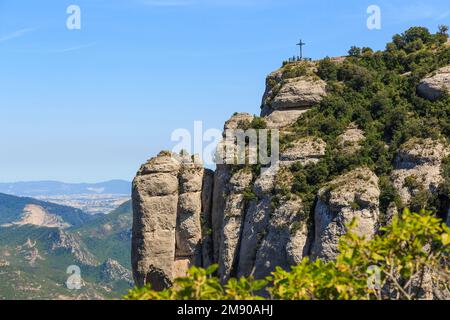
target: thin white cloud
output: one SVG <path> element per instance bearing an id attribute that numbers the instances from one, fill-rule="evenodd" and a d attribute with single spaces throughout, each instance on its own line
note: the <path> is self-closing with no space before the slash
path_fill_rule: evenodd
<path id="1" fill-rule="evenodd" d="M 450 10 L 445 12 L 444 12 L 440 15 L 438 16 L 437 20 L 442 20 L 447 18 L 450 17 Z"/>
<path id="2" fill-rule="evenodd" d="M 0 43 L 3 42 L 17 38 L 21 37 L 26 34 L 35 30 L 31 28 L 24 28 L 26 29 L 22 29 L 0 36 Z"/>
<path id="3" fill-rule="evenodd" d="M 83 44 L 70 47 L 43 49 L 20 50 L 14 52 L 20 53 L 37 54 L 42 54 L 46 55 L 48 54 L 52 55 L 53 54 L 60 54 L 72 52 L 92 47 L 96 45 L 95 41 L 94 43 Z"/>
<path id="4" fill-rule="evenodd" d="M 91 47 L 96 45 L 96 43 L 90 43 L 88 44 L 84 44 L 71 47 L 55 50 L 50 53 L 64 53 L 76 51 L 87 48 Z"/>

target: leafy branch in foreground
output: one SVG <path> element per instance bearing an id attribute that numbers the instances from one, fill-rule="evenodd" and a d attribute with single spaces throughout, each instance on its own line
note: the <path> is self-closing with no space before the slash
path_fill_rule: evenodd
<path id="1" fill-rule="evenodd" d="M 206 269 L 194 267 L 189 269 L 187 277 L 175 279 L 173 288 L 158 292 L 151 290 L 150 286 L 132 289 L 125 298 L 131 300 L 259 300 L 264 298 L 254 295 L 255 292 L 264 288 L 267 284 L 267 280 L 262 280 L 256 281 L 251 278 L 232 279 L 224 286 L 221 285 L 219 279 L 213 275 L 219 266 L 213 265 Z"/>
<path id="2" fill-rule="evenodd" d="M 217 266 L 212 266 L 207 269 L 191 268 L 187 277 L 176 279 L 173 287 L 158 293 L 147 287 L 134 289 L 124 298 L 132 300 L 253 300 L 266 298 L 284 300 L 352 300 L 397 299 L 450 298 L 450 271 L 448 265 L 450 249 L 450 229 L 430 212 L 412 213 L 406 209 L 401 217 L 395 218 L 391 225 L 382 229 L 381 234 L 370 240 L 365 239 L 352 232 L 357 222 L 353 221 L 349 226 L 349 232 L 340 239 L 340 253 L 335 262 L 326 263 L 320 260 L 313 262 L 306 258 L 298 265 L 288 271 L 278 268 L 266 280 L 255 280 L 251 278 L 232 279 L 224 285 L 214 276 Z"/>

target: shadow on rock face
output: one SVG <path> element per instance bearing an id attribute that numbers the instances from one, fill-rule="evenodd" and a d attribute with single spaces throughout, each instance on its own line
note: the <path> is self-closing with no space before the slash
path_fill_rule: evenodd
<path id="1" fill-rule="evenodd" d="M 146 275 L 145 280 L 145 284 L 150 284 L 152 289 L 156 291 L 162 291 L 171 287 L 172 286 L 172 282 L 171 281 L 164 272 L 160 269 L 150 266 L 150 269 Z"/>

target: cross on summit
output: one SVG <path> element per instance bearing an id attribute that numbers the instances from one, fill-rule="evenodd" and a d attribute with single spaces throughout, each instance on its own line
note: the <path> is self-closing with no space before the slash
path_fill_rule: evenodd
<path id="1" fill-rule="evenodd" d="M 307 44 L 305 43 L 301 40 L 300 41 L 300 42 L 296 45 L 300 47 L 300 55 L 299 57 L 301 61 L 303 58 L 303 46 Z"/>
<path id="2" fill-rule="evenodd" d="M 300 42 L 295 45 L 299 46 L 300 51 L 300 55 L 299 56 L 295 56 L 295 55 L 291 58 L 287 59 L 289 60 L 284 62 L 288 63 L 291 63 L 301 61 L 311 61 L 311 59 L 309 58 L 304 58 L 303 55 L 303 46 L 304 46 L 307 44 L 303 42 L 304 41 L 300 39 Z"/>

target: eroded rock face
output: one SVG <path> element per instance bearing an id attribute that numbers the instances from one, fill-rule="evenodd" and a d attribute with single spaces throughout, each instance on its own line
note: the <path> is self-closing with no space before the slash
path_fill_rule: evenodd
<path id="1" fill-rule="evenodd" d="M 299 161 L 303 165 L 311 163 L 315 163 L 319 162 L 321 158 L 325 155 L 326 149 L 326 143 L 322 139 L 318 138 L 310 137 L 312 138 L 303 138 L 292 143 L 284 150 L 280 153 L 280 160 L 282 165 L 289 165 Z"/>
<path id="2" fill-rule="evenodd" d="M 225 199 L 228 192 L 228 182 L 230 178 L 231 173 L 229 167 L 225 165 L 219 165 L 215 173 L 214 178 L 214 184 L 212 200 L 212 211 L 211 215 L 212 227 L 213 251 L 213 261 L 218 263 L 219 259 L 219 255 L 221 239 L 222 228 L 224 216 L 225 206 Z"/>
<path id="3" fill-rule="evenodd" d="M 436 100 L 442 96 L 444 92 L 450 91 L 450 66 L 446 66 L 436 71 L 435 74 L 426 78 L 421 81 L 417 88 L 419 95 L 423 97 L 432 101 Z"/>
<path id="4" fill-rule="evenodd" d="M 177 214 L 176 239 L 176 244 L 174 273 L 174 277 L 185 276 L 188 268 L 194 265 L 201 266 L 211 264 L 211 245 L 208 233 L 211 223 L 212 176 L 210 170 L 205 170 L 200 162 L 196 162 L 195 158 L 183 161 L 178 175 L 179 185 L 179 194 Z"/>
<path id="5" fill-rule="evenodd" d="M 134 214 L 132 236 L 132 266 L 135 283 L 140 286 L 150 283 L 153 288 L 163 289 L 172 284 L 175 253 L 175 234 L 177 218 L 178 190 L 178 175 L 181 165 L 171 154 L 160 153 L 157 157 L 152 159 L 142 166 L 133 182 L 132 197 Z M 162 173 L 166 175 L 165 185 L 161 177 Z M 154 184 L 160 185 L 160 189 L 156 188 Z"/>
<path id="6" fill-rule="evenodd" d="M 308 246 L 306 222 L 300 213 L 302 208 L 302 199 L 295 197 L 288 199 L 282 199 L 279 206 L 275 208 L 269 219 L 262 241 L 257 251 L 254 268 L 254 272 L 255 278 L 260 279 L 270 275 L 274 270 L 278 266 L 288 271 L 295 261 L 300 261 L 307 253 L 309 248 Z"/>
<path id="7" fill-rule="evenodd" d="M 248 206 L 242 233 L 239 257 L 238 271 L 237 273 L 238 277 L 245 276 L 250 276 L 255 270 L 255 262 L 258 250 L 264 238 L 272 211 L 273 213 L 272 196 L 272 192 L 274 188 L 275 180 L 275 175 L 277 170 L 273 168 L 262 173 L 255 181 L 253 187 L 253 191 L 258 198 L 258 200 L 251 201 Z"/>
<path id="8" fill-rule="evenodd" d="M 347 232 L 346 227 L 354 218 L 358 219 L 357 229 L 353 230 L 369 239 L 375 235 L 379 218 L 379 201 L 380 191 L 378 185 L 378 177 L 367 168 L 360 168 L 342 176 L 330 182 L 328 186 L 320 190 L 318 195 L 318 199 L 315 211 L 315 237 L 312 249 L 311 258 L 315 259 L 319 258 L 328 261 L 334 260 L 338 254 L 338 244 L 340 237 Z"/>
<path id="9" fill-rule="evenodd" d="M 78 263 L 89 266 L 94 266 L 98 265 L 98 262 L 94 256 L 90 252 L 86 250 L 82 243 L 81 239 L 77 236 L 60 229 L 58 229 L 53 232 L 49 234 L 49 239 L 51 243 L 49 250 L 53 252 L 54 251 L 59 251 L 68 252 L 75 256 Z M 33 245 L 29 247 L 35 247 Z"/>
<path id="10" fill-rule="evenodd" d="M 109 259 L 103 263 L 100 267 L 100 275 L 103 280 L 112 282 L 117 281 L 127 281 L 131 286 L 133 282 L 131 274 L 129 270 L 125 268 L 117 261 L 112 259 Z"/>
<path id="11" fill-rule="evenodd" d="M 180 189 L 178 202 L 176 236 L 176 258 L 182 258 L 192 261 L 196 259 L 200 259 L 200 248 L 202 235 L 201 230 L 202 196 L 202 190 L 204 171 L 202 167 L 193 165 L 192 167 L 182 166 L 178 176 L 180 184 Z M 200 260 L 196 263 L 199 264 Z"/>
<path id="12" fill-rule="evenodd" d="M 203 199 L 211 199 L 211 195 L 205 195 L 213 190 L 203 188 L 205 172 L 201 164 L 196 162 L 194 158 L 177 156 L 167 152 L 163 152 L 142 166 L 133 182 L 132 197 L 133 201 L 132 266 L 135 283 L 139 286 L 149 283 L 157 290 L 161 290 L 170 286 L 174 278 L 185 274 L 187 268 L 196 263 L 200 265 L 202 258 L 202 234 L 201 215 L 210 216 L 210 212 L 204 213 Z M 207 211 L 211 207 L 206 207 Z"/>
<path id="13" fill-rule="evenodd" d="M 289 126 L 296 122 L 299 117 L 310 109 L 314 105 L 320 102 L 326 95 L 326 83 L 315 75 L 315 64 L 302 62 L 301 63 L 289 65 L 269 74 L 266 81 L 266 89 L 263 98 L 261 116 L 265 118 L 269 128 L 284 128 Z M 304 68 L 304 75 L 295 76 L 287 75 L 289 69 Z"/>
<path id="14" fill-rule="evenodd" d="M 274 129 L 287 127 L 295 123 L 299 118 L 303 114 L 309 110 L 303 109 L 298 110 L 295 109 L 291 110 L 275 110 L 265 117 L 266 122 L 269 129 Z"/>
<path id="15" fill-rule="evenodd" d="M 326 94 L 326 83 L 322 80 L 310 79 L 301 77 L 287 80 L 278 93 L 270 103 L 273 110 L 297 109 L 308 108 L 321 101 Z"/>
<path id="16" fill-rule="evenodd" d="M 248 113 L 235 113 L 227 122 L 226 120 L 224 127 L 224 131 L 229 130 L 233 130 L 237 129 L 243 124 L 252 122 L 254 118 L 254 116 Z"/>
<path id="17" fill-rule="evenodd" d="M 392 181 L 400 196 L 404 204 L 409 204 L 412 197 L 422 190 L 427 190 L 431 192 L 435 192 L 442 181 L 441 166 L 443 158 L 450 154 L 450 148 L 443 142 L 437 141 L 430 139 L 412 139 L 403 145 L 399 151 L 396 160 L 396 167 L 391 176 Z"/>
<path id="18" fill-rule="evenodd" d="M 292 266 L 300 263 L 306 257 L 331 261 L 337 257 L 339 240 L 347 231 L 347 225 L 356 217 L 358 224 L 355 232 L 370 239 L 375 235 L 380 224 L 379 202 L 380 192 L 376 175 L 367 168 L 360 168 L 336 178 L 319 191 L 312 226 L 303 210 L 303 202 L 301 198 L 292 194 L 281 196 L 290 190 L 294 182 L 294 177 L 288 164 L 297 162 L 315 164 L 325 153 L 326 145 L 324 141 L 314 138 L 305 138 L 296 141 L 283 151 L 279 166 L 275 166 L 258 174 L 247 168 L 238 169 L 227 165 L 218 165 L 216 172 L 203 169 L 201 165 L 189 158 L 163 153 L 142 166 L 133 184 L 134 223 L 133 228 L 133 271 L 136 285 L 150 283 L 155 290 L 162 290 L 170 286 L 175 277 L 183 276 L 191 265 L 206 267 L 214 263 L 219 263 L 218 275 L 223 283 L 232 277 L 253 276 L 258 279 L 268 276 L 278 266 L 287 270 Z M 429 175 L 431 169 L 440 168 L 443 158 L 450 153 L 443 142 L 417 139 L 407 142 L 399 151 L 394 177 L 398 176 L 399 172 L 417 173 L 418 168 Z M 348 141 L 361 143 L 363 134 L 357 131 L 346 136 L 359 137 Z M 397 209 L 393 207 L 388 210 L 389 220 L 395 216 Z M 437 185 L 440 180 L 436 180 L 426 186 Z"/>
<path id="19" fill-rule="evenodd" d="M 232 272 L 238 260 L 241 237 L 242 230 L 245 217 L 247 201 L 246 200 L 244 194 L 245 189 L 249 187 L 253 178 L 252 173 L 246 170 L 241 170 L 231 176 L 229 187 L 230 189 L 226 197 L 223 215 L 223 220 L 221 233 L 219 259 L 219 267 L 218 272 L 222 282 L 226 282 L 232 275 Z"/>

